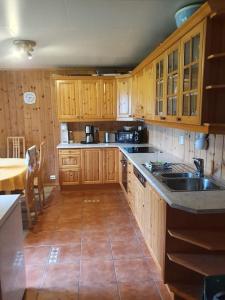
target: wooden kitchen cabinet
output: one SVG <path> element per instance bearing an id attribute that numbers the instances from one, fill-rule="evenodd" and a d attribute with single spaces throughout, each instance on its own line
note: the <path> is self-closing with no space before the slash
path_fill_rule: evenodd
<path id="1" fill-rule="evenodd" d="M 59 171 L 59 179 L 60 185 L 76 185 L 81 184 L 81 175 L 80 168 L 61 168 Z"/>
<path id="2" fill-rule="evenodd" d="M 178 109 L 179 95 L 179 91 L 180 83 L 179 85 L 180 73 L 180 43 L 177 43 L 166 52 L 166 80 L 165 87 L 166 85 L 165 91 L 166 97 L 165 102 L 166 100 L 166 121 L 168 121 L 175 122 L 179 120 L 178 115 L 179 111 Z"/>
<path id="3" fill-rule="evenodd" d="M 102 168 L 103 164 L 102 153 L 102 149 L 97 149 L 93 148 L 91 149 L 82 149 L 82 184 L 99 184 L 103 182 L 103 175 Z"/>
<path id="4" fill-rule="evenodd" d="M 165 95 L 165 88 L 166 90 L 165 83 L 165 56 L 163 53 L 155 62 L 155 108 L 155 112 L 154 119 L 156 120 L 160 120 L 162 121 L 166 119 L 165 115 L 166 115 Z"/>
<path id="5" fill-rule="evenodd" d="M 144 67 L 143 86 L 143 93 L 145 108 L 145 119 L 152 119 L 155 114 L 155 107 L 154 103 L 155 95 L 155 88 L 154 81 L 155 79 L 154 64 L 152 63 Z"/>
<path id="6" fill-rule="evenodd" d="M 80 86 L 81 112 L 81 116 L 83 120 L 87 120 L 100 119 L 101 117 L 101 84 L 100 80 L 96 79 L 83 79 L 85 80 L 80 80 Z"/>
<path id="7" fill-rule="evenodd" d="M 60 150 L 59 153 L 59 167 L 62 168 L 66 168 L 71 167 L 76 168 L 80 168 L 81 160 L 81 153 L 79 149 L 78 150 L 72 149 L 74 150 Z"/>
<path id="8" fill-rule="evenodd" d="M 56 82 L 57 95 L 57 99 L 58 117 L 60 121 L 70 121 L 76 119 L 80 120 L 80 104 L 79 85 L 79 81 L 77 80 L 60 80 Z"/>
<path id="9" fill-rule="evenodd" d="M 116 83 L 115 79 L 102 79 L 101 82 L 103 90 L 102 110 L 101 112 L 103 120 L 104 119 L 115 120 L 116 118 Z"/>
<path id="10" fill-rule="evenodd" d="M 132 107 L 133 117 L 143 119 L 145 116 L 145 108 L 143 87 L 143 83 L 144 75 L 143 70 L 139 72 L 132 77 Z"/>
<path id="11" fill-rule="evenodd" d="M 188 33 L 181 39 L 181 66 L 180 87 L 181 85 L 180 102 L 179 121 L 183 123 L 194 124 L 201 124 L 202 94 L 202 89 L 203 79 L 202 75 L 203 53 L 203 40 L 205 22 L 201 22 L 201 23 Z"/>
<path id="12" fill-rule="evenodd" d="M 131 96 L 131 88 L 132 80 L 130 76 L 129 77 L 117 78 L 117 119 L 120 120 L 128 120 L 132 118 Z"/>
<path id="13" fill-rule="evenodd" d="M 103 183 L 117 183 L 119 179 L 119 162 L 118 160 L 119 156 L 118 149 L 116 148 L 105 148 L 107 149 L 103 149 Z"/>
<path id="14" fill-rule="evenodd" d="M 84 78 L 79 77 L 63 76 L 64 80 L 56 78 L 56 93 L 58 113 L 58 117 L 60 121 L 64 122 L 91 121 L 112 120 L 116 120 L 117 113 L 116 110 L 116 82 L 115 78 L 107 78 L 105 79 L 88 76 Z"/>

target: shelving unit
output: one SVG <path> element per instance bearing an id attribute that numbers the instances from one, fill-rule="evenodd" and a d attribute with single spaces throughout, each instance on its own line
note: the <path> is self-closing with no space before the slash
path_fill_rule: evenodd
<path id="1" fill-rule="evenodd" d="M 168 286 L 171 292 L 172 292 L 183 299 L 188 300 L 192 300 L 201 299 L 202 295 L 202 288 L 197 285 L 193 284 L 188 285 L 190 284 L 174 283 L 169 283 Z"/>
<path id="2" fill-rule="evenodd" d="M 225 52 L 221 52 L 223 53 L 217 53 L 208 55 L 207 59 L 210 60 L 214 60 L 218 59 L 225 58 Z"/>
<path id="3" fill-rule="evenodd" d="M 205 276 L 216 275 L 225 274 L 225 254 L 216 255 L 210 254 L 201 254 L 171 253 L 173 254 L 168 254 L 168 258 L 173 262 L 186 268 Z"/>
<path id="4" fill-rule="evenodd" d="M 221 231 L 196 230 L 168 230 L 168 233 L 173 237 L 178 239 L 189 243 L 200 247 L 210 251 L 225 251 L 225 232 Z"/>
<path id="5" fill-rule="evenodd" d="M 206 86 L 206 90 L 212 90 L 215 89 L 213 90 L 218 89 L 225 89 L 225 84 L 218 84 L 214 85 L 208 85 Z"/>

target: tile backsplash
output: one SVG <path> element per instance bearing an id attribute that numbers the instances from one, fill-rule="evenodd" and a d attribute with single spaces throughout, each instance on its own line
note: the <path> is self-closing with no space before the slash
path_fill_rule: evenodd
<path id="1" fill-rule="evenodd" d="M 177 129 L 164 127 L 153 125 L 147 125 L 148 132 L 149 138 L 149 143 L 163 150 L 176 156 L 185 162 L 189 163 L 193 162 L 193 157 L 200 157 L 204 159 L 205 163 L 205 170 L 206 174 L 211 175 L 219 179 L 225 180 L 225 135 L 221 135 L 209 134 L 209 148 L 206 150 L 196 150 L 194 146 L 195 139 L 197 133 L 193 132 L 185 131 Z M 184 144 L 182 145 L 179 144 L 179 136 L 184 136 Z"/>

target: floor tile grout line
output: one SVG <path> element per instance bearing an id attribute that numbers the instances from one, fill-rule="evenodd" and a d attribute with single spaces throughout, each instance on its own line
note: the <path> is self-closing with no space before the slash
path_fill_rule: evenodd
<path id="1" fill-rule="evenodd" d="M 112 258 L 114 271 L 116 280 L 117 291 L 119 298 L 119 300 L 121 300 L 121 297 L 119 287 L 117 275 L 115 265 L 113 258 L 113 253 L 111 241 L 110 239 L 109 241 L 111 252 Z"/>

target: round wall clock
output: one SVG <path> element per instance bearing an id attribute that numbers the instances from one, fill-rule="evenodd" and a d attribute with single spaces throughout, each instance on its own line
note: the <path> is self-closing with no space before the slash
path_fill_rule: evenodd
<path id="1" fill-rule="evenodd" d="M 34 104 L 36 101 L 36 96 L 34 92 L 24 92 L 23 96 L 24 100 L 24 103 L 29 104 Z"/>

